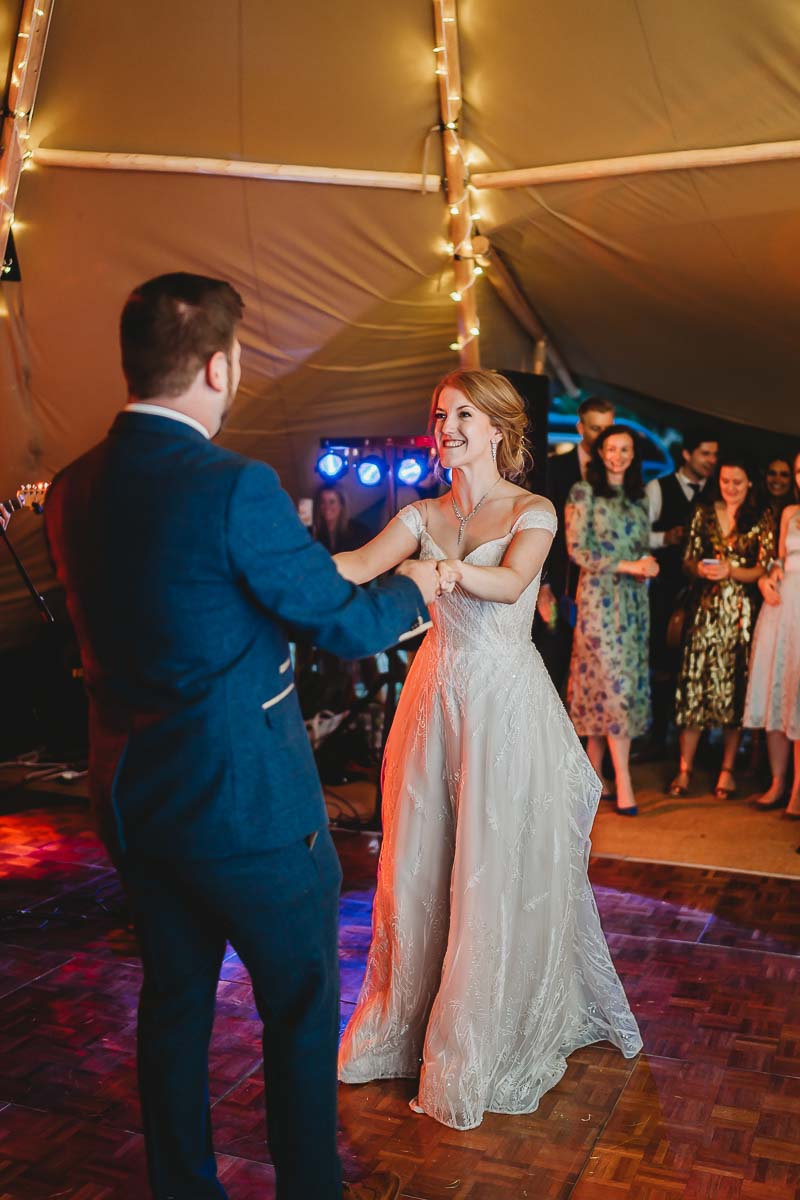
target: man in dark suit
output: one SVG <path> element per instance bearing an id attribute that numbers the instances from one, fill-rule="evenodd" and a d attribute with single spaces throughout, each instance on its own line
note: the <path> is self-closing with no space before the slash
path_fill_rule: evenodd
<path id="1" fill-rule="evenodd" d="M 567 453 L 551 455 L 547 463 L 547 495 L 555 506 L 558 518 L 558 527 L 547 563 L 547 577 L 540 590 L 538 602 L 538 619 L 535 625 L 534 638 L 556 688 L 563 693 L 568 673 L 572 646 L 573 628 L 568 615 L 570 601 L 574 602 L 577 587 L 578 569 L 570 564 L 565 537 L 565 509 L 570 490 L 574 484 L 584 478 L 593 447 L 603 430 L 615 422 L 615 410 L 611 402 L 601 397 L 589 397 L 579 405 L 577 428 L 581 440 Z"/>
<path id="2" fill-rule="evenodd" d="M 138 1031 L 139 1085 L 152 1191 L 157 1200 L 195 1200 L 226 1195 L 216 1176 L 208 1092 L 208 1056 L 217 984 L 227 938 L 250 973 L 263 1030 L 268 1136 L 280 1200 L 337 1200 L 343 1193 L 336 1145 L 336 1055 L 338 1035 L 337 914 L 341 872 L 327 826 L 323 797 L 294 689 L 287 625 L 349 659 L 377 652 L 423 621 L 437 589 L 434 563 L 407 563 L 390 582 L 367 591 L 345 582 L 322 547 L 312 542 L 271 467 L 213 445 L 239 383 L 241 299 L 228 283 L 179 273 L 153 279 L 132 293 L 121 316 L 122 359 L 131 398 L 105 440 L 56 477 L 45 510 L 47 536 L 81 647 L 90 704 L 91 790 L 102 834 L 126 886 L 144 964 Z M 385 1174 L 347 1191 L 354 1196 L 394 1198 L 400 1181 Z"/>

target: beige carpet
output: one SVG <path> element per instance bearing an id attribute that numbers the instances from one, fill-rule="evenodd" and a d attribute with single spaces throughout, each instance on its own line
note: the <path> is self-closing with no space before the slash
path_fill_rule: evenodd
<path id="1" fill-rule="evenodd" d="M 739 775 L 740 793 L 736 799 L 720 802 L 709 793 L 716 777 L 699 769 L 691 797 L 675 801 L 664 795 L 664 784 L 670 779 L 671 766 L 665 763 L 634 766 L 633 775 L 639 803 L 639 817 L 620 818 L 610 803 L 602 802 L 593 828 L 592 847 L 595 855 L 800 878 L 800 856 L 794 852 L 800 843 L 800 823 L 781 819 L 781 811 L 766 813 L 754 811 L 746 802 L 758 793 L 753 778 Z M 331 818 L 357 816 L 366 822 L 374 810 L 374 783 L 352 783 L 328 790 L 328 804 Z"/>
<path id="2" fill-rule="evenodd" d="M 670 767 L 662 764 L 648 765 L 632 769 L 639 807 L 638 818 L 620 818 L 610 803 L 601 803 L 592 834 L 593 853 L 604 856 L 755 872 L 776 876 L 800 877 L 800 856 L 794 852 L 800 843 L 800 823 L 782 819 L 782 811 L 758 812 L 749 806 L 748 800 L 759 794 L 755 779 L 746 775 L 738 774 L 739 794 L 730 801 L 719 801 L 710 793 L 717 776 L 700 770 L 695 775 L 695 785 L 689 798 L 673 800 L 664 794 L 664 784 L 670 779 Z"/>

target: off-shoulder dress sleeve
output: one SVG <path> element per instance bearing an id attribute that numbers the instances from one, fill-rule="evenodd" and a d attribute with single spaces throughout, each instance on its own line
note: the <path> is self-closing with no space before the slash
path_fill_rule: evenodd
<path id="1" fill-rule="evenodd" d="M 398 511 L 397 516 L 409 530 L 412 534 L 419 541 L 425 526 L 422 516 L 416 504 L 411 504 L 402 508 Z"/>
<path id="2" fill-rule="evenodd" d="M 513 525 L 511 532 L 515 533 L 525 530 L 537 528 L 547 529 L 554 537 L 557 529 L 557 517 L 548 509 L 543 508 L 524 511 Z"/>

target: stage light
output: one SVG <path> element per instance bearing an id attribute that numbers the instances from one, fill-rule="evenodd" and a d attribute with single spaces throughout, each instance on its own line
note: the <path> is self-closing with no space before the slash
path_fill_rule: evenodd
<path id="1" fill-rule="evenodd" d="M 327 482 L 335 482 L 346 474 L 348 467 L 345 454 L 338 450 L 331 449 L 325 451 L 318 460 L 316 466 L 317 473 Z"/>
<path id="2" fill-rule="evenodd" d="M 376 487 L 381 484 L 386 474 L 387 468 L 384 459 L 371 455 L 361 459 L 356 468 L 356 474 L 359 482 L 366 487 Z"/>
<path id="3" fill-rule="evenodd" d="M 427 458 L 420 455 L 411 455 L 405 454 L 398 462 L 395 469 L 396 478 L 399 483 L 405 486 L 413 487 L 420 483 L 427 473 L 428 469 Z"/>

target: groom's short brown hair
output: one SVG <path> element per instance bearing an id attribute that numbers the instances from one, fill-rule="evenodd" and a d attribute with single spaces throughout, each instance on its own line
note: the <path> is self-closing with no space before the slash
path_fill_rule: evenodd
<path id="1" fill-rule="evenodd" d="M 237 325 L 245 309 L 241 297 L 227 282 L 203 276 L 179 272 L 157 276 L 134 289 L 123 308 L 120 324 L 122 363 L 130 394 L 140 400 L 161 396 L 178 396 L 187 389 L 197 374 L 216 352 L 231 353 Z"/>

